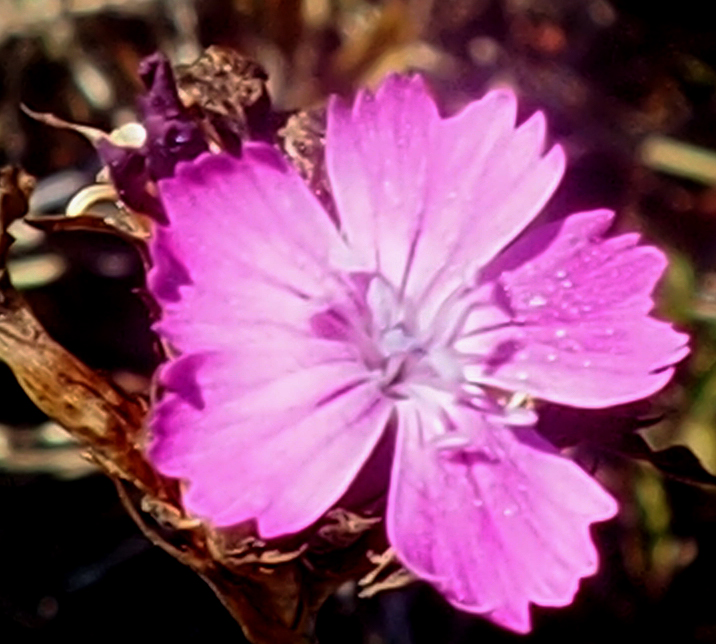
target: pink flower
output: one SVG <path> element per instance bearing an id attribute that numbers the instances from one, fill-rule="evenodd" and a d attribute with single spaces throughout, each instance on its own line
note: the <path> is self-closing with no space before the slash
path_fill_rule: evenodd
<path id="1" fill-rule="evenodd" d="M 635 233 L 604 239 L 614 214 L 605 210 L 586 212 L 522 233 L 540 211 L 562 177 L 566 158 L 558 145 L 544 155 L 545 119 L 539 112 L 516 129 L 516 98 L 510 91 L 494 91 L 451 118 L 441 118 L 420 78 L 391 77 L 375 94 L 361 92 L 352 108 L 333 98 L 329 104 L 325 162 L 341 222 L 336 226 L 296 172 L 267 143 L 246 144 L 241 160 L 225 154 L 206 154 L 177 166 L 175 176 L 158 181 L 160 195 L 170 223 L 154 239 L 150 287 L 165 311 L 157 330 L 180 352 L 160 373 L 168 392 L 153 411 L 151 458 L 161 472 L 187 481 L 184 502 L 188 510 L 220 527 L 254 519 L 264 539 L 297 532 L 313 524 L 345 493 L 385 432 L 396 432 L 386 520 L 388 537 L 404 566 L 439 589 L 452 604 L 522 633 L 530 629 L 529 603 L 558 607 L 571 603 L 581 578 L 595 573 L 597 558 L 589 527 L 616 514 L 616 501 L 576 464 L 561 455 L 534 431 L 535 413 L 515 403 L 520 394 L 577 407 L 601 408 L 642 398 L 662 388 L 687 350 L 685 336 L 650 316 L 651 293 L 665 266 L 665 256 L 653 247 L 639 245 Z"/>

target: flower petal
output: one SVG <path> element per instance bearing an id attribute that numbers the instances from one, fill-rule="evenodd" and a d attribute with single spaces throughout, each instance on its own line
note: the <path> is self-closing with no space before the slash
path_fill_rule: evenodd
<path id="1" fill-rule="evenodd" d="M 389 410 L 351 345 L 316 335 L 315 320 L 328 303 L 348 299 L 342 277 L 329 268 L 329 255 L 341 242 L 332 223 L 295 172 L 268 145 L 247 145 L 241 160 L 224 155 L 205 156 L 177 167 L 176 177 L 159 181 L 160 196 L 172 226 L 156 235 L 151 249 L 155 262 L 149 281 L 151 290 L 163 304 L 164 315 L 157 328 L 182 354 L 164 367 L 159 378 L 169 392 L 155 408 L 152 423 L 151 458 L 161 472 L 188 480 L 185 504 L 193 512 L 223 526 L 255 517 L 264 538 L 297 531 L 313 523 L 345 490 L 381 436 Z"/>
<path id="2" fill-rule="evenodd" d="M 545 118 L 539 113 L 515 130 L 516 98 L 511 91 L 492 92 L 480 101 L 474 102 L 454 117 L 441 119 L 420 78 L 393 77 L 385 81 L 374 97 L 366 91 L 358 95 L 352 110 L 335 98 L 329 105 L 326 156 L 328 171 L 346 238 L 371 270 L 379 270 L 397 288 L 415 300 L 423 296 L 423 310 L 428 319 L 444 293 L 490 259 L 507 244 L 536 216 L 559 182 L 564 170 L 564 154 L 558 146 L 542 158 L 545 133 Z"/>
<path id="3" fill-rule="evenodd" d="M 616 502 L 574 462 L 560 456 L 530 428 L 511 429 L 492 421 L 476 410 L 463 405 L 446 411 L 450 421 L 440 420 L 438 414 L 412 403 L 399 404 L 399 431 L 391 482 L 387 520 L 388 537 L 404 566 L 431 582 L 458 608 L 480 614 L 505 627 L 522 633 L 530 630 L 529 603 L 557 607 L 569 604 L 577 591 L 580 579 L 596 572 L 598 557 L 589 533 L 590 524 L 613 517 L 617 510 Z M 474 439 L 475 448 L 439 451 L 427 437 L 436 423 L 443 422 Z"/>
<path id="4" fill-rule="evenodd" d="M 674 331 L 670 324 L 648 316 L 653 305 L 652 292 L 666 265 L 666 257 L 654 247 L 637 245 L 638 235 L 630 234 L 609 238 L 603 237 L 613 218 L 612 211 L 601 210 L 572 215 L 563 221 L 543 226 L 526 235 L 512 246 L 488 269 L 486 278 L 495 280 L 495 297 L 505 305 L 507 324 L 489 332 L 467 326 L 455 347 L 460 351 L 476 354 L 492 346 L 492 358 L 474 363 L 464 370 L 469 380 L 529 394 L 558 403 L 582 407 L 608 407 L 648 396 L 664 386 L 674 372 L 671 367 L 688 353 L 687 336 Z"/>
<path id="5" fill-rule="evenodd" d="M 154 441 L 149 454 L 160 472 L 188 480 L 189 487 L 182 500 L 189 511 L 219 526 L 233 525 L 255 517 L 261 537 L 270 538 L 300 531 L 318 520 L 345 492 L 381 437 L 390 413 L 390 406 L 356 365 L 324 364 L 279 378 L 244 397 L 231 386 L 233 372 L 241 372 L 240 364 L 222 356 L 204 356 L 196 375 L 196 385 L 202 394 L 203 407 L 198 409 L 186 393 L 187 385 L 166 396 L 155 408 L 151 423 Z"/>

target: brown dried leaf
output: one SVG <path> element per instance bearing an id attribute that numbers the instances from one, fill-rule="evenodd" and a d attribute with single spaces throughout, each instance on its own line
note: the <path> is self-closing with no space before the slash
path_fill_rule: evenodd
<path id="1" fill-rule="evenodd" d="M 374 527 L 382 520 L 378 517 L 365 517 L 341 508 L 336 508 L 328 513 L 326 517 L 328 522 L 320 527 L 317 532 L 318 539 L 324 542 L 330 549 L 343 548 L 350 546 L 363 534 Z"/>
<path id="2" fill-rule="evenodd" d="M 30 117 L 53 128 L 60 129 L 67 129 L 76 132 L 89 140 L 92 144 L 96 144 L 100 140 L 110 138 L 107 134 L 101 130 L 90 126 L 85 126 L 65 120 L 51 113 L 47 113 L 37 112 L 25 105 L 20 105 L 22 111 Z"/>
<path id="3" fill-rule="evenodd" d="M 172 528 L 176 530 L 183 531 L 196 529 L 202 526 L 201 520 L 192 517 L 188 517 L 174 505 L 148 495 L 144 495 L 141 500 L 140 505 L 141 511 L 151 516 L 159 525 Z"/>
<path id="4" fill-rule="evenodd" d="M 90 447 L 97 460 L 112 462 L 116 472 L 136 486 L 162 499 L 174 501 L 177 497 L 175 487 L 156 474 L 144 458 L 139 446 L 147 405 L 141 398 L 129 396 L 110 381 L 89 368 L 53 340 L 39 323 L 23 298 L 11 286 L 5 268 L 6 251 L 12 240 L 7 231 L 7 226 L 26 213 L 28 200 L 33 181 L 17 168 L 5 168 L 0 173 L 0 359 L 8 365 L 27 394 L 40 409 L 70 432 L 75 437 Z"/>
<path id="5" fill-rule="evenodd" d="M 326 114 L 324 109 L 317 109 L 308 111 L 301 111 L 289 117 L 284 127 L 278 131 L 278 135 L 281 140 L 285 154 L 323 205 L 334 221 L 338 221 L 337 209 L 334 202 L 325 166 L 325 156 Z"/>
<path id="6" fill-rule="evenodd" d="M 382 591 L 400 588 L 416 580 L 415 576 L 403 567 L 397 558 L 393 548 L 389 548 L 380 554 L 368 554 L 368 558 L 375 568 L 359 580 L 358 585 L 361 589 L 358 596 L 362 598 L 368 598 Z"/>
<path id="7" fill-rule="evenodd" d="M 147 241 L 150 235 L 148 218 L 122 209 L 119 209 L 111 214 L 104 215 L 89 213 L 70 217 L 63 215 L 39 215 L 35 214 L 25 217 L 24 221 L 34 227 L 49 233 L 64 231 L 87 230 L 87 231 L 113 233 L 132 243 Z"/>
<path id="8" fill-rule="evenodd" d="M 416 577 L 406 569 L 401 568 L 392 572 L 383 580 L 364 586 L 357 595 L 361 598 L 368 598 L 384 591 L 398 589 L 416 581 Z"/>
<path id="9" fill-rule="evenodd" d="M 266 86 L 267 74 L 259 64 L 235 51 L 224 47 L 212 46 L 193 64 L 176 68 L 177 84 L 181 100 L 190 109 L 195 110 L 208 138 L 221 146 L 231 151 L 240 149 L 241 142 L 251 136 L 262 138 L 269 132 L 270 101 Z"/>
<path id="10" fill-rule="evenodd" d="M 147 406 L 141 399 L 129 396 L 86 366 L 54 341 L 39 324 L 22 297 L 6 285 L 0 292 L 0 360 L 8 364 L 21 386 L 40 409 L 64 427 L 74 436 L 90 446 L 94 452 L 113 462 L 123 477 L 140 488 L 164 498 L 174 496 L 146 462 L 139 448 L 140 432 Z"/>

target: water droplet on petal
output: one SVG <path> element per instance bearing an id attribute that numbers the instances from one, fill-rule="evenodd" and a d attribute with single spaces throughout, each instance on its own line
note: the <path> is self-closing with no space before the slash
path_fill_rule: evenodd
<path id="1" fill-rule="evenodd" d="M 567 274 L 565 270 L 558 270 L 555 275 L 559 279 L 563 279 L 565 278 Z"/>
<path id="2" fill-rule="evenodd" d="M 547 359 L 549 362 L 553 362 L 557 360 L 557 355 L 553 353 L 551 353 L 547 355 Z"/>
<path id="3" fill-rule="evenodd" d="M 509 506 L 503 510 L 503 514 L 505 517 L 509 517 L 513 516 L 518 513 L 518 508 L 514 506 Z"/>
<path id="4" fill-rule="evenodd" d="M 543 296 L 539 295 L 535 295 L 528 302 L 529 306 L 534 307 L 541 307 L 547 305 L 547 300 Z"/>
<path id="5" fill-rule="evenodd" d="M 484 502 L 481 500 L 483 499 L 475 498 L 477 499 L 473 499 L 472 503 L 475 507 L 480 508 L 484 505 Z"/>
<path id="6" fill-rule="evenodd" d="M 561 282 L 562 287 L 567 288 L 571 288 L 573 285 L 572 281 L 567 279 L 566 279 Z"/>
<path id="7" fill-rule="evenodd" d="M 585 360 L 584 359 L 583 363 L 582 363 L 584 367 L 590 367 L 592 363 L 591 360 L 587 360 L 589 359 Z"/>
<path id="8" fill-rule="evenodd" d="M 565 337 L 567 333 L 565 329 L 560 328 L 555 331 L 555 336 L 559 338 L 561 338 Z"/>

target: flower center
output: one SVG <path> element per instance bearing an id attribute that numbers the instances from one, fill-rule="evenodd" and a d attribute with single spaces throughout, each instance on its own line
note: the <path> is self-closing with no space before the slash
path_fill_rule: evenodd
<path id="1" fill-rule="evenodd" d="M 444 334 L 438 334 L 429 329 L 420 328 L 418 312 L 413 303 L 409 301 L 383 276 L 377 275 L 352 275 L 350 281 L 360 286 L 351 293 L 350 303 L 331 305 L 312 319 L 314 331 L 321 337 L 349 342 L 354 346 L 367 369 L 377 376 L 386 395 L 398 398 L 408 397 L 414 386 L 425 386 L 457 393 L 462 382 L 462 367 L 458 355 L 444 340 Z"/>
<path id="2" fill-rule="evenodd" d="M 480 439 L 460 433 L 445 411 L 457 404 L 464 404 L 492 416 L 496 425 L 515 426 L 535 424 L 535 412 L 522 405 L 524 397 L 516 394 L 507 399 L 465 379 L 464 366 L 485 356 L 462 353 L 454 346 L 466 327 L 490 328 L 489 315 L 485 315 L 485 297 L 475 289 L 461 287 L 450 294 L 428 315 L 407 298 L 380 274 L 347 274 L 345 282 L 349 287 L 338 299 L 311 318 L 312 328 L 318 337 L 345 342 L 355 349 L 357 357 L 376 380 L 384 394 L 398 401 L 410 399 L 435 411 L 441 421 L 423 430 L 431 434 L 423 438 L 439 449 L 449 452 L 482 449 Z"/>

